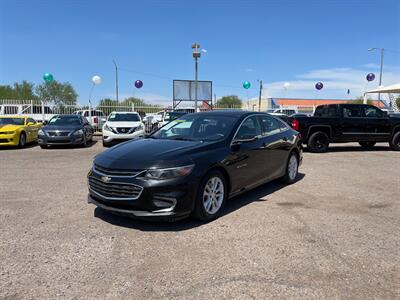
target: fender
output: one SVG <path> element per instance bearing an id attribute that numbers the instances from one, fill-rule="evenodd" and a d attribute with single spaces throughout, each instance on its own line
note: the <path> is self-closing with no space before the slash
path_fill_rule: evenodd
<path id="1" fill-rule="evenodd" d="M 396 125 L 395 125 L 392 130 L 391 137 L 392 138 L 397 131 L 400 131 L 400 124 Z"/>
<path id="2" fill-rule="evenodd" d="M 311 125 L 308 129 L 306 139 L 307 141 L 308 139 L 309 138 L 311 129 L 316 128 L 322 128 L 320 127 L 328 128 L 329 130 L 329 138 L 332 138 L 332 127 L 329 125 Z"/>

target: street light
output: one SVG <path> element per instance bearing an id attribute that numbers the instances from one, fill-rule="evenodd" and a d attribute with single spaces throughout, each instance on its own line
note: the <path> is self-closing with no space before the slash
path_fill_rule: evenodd
<path id="1" fill-rule="evenodd" d="M 201 54 L 200 49 L 200 45 L 196 43 L 192 44 L 193 53 L 193 57 L 195 60 L 195 112 L 197 112 L 198 90 L 198 59 L 200 58 Z"/>
<path id="2" fill-rule="evenodd" d="M 379 88 L 382 84 L 382 78 L 383 66 L 384 52 L 384 48 L 369 48 L 368 51 L 380 50 L 381 57 L 380 66 L 380 71 L 379 84 Z M 380 93 L 378 93 L 378 98 L 379 102 L 381 100 L 380 95 Z"/>

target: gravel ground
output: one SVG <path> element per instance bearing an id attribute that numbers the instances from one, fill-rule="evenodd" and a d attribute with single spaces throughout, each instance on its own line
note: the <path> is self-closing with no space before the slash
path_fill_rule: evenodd
<path id="1" fill-rule="evenodd" d="M 0 299 L 53 299 L 58 298 L 119 299 L 205 299 L 348 298 L 365 299 L 380 298 L 395 299 L 400 297 L 400 153 L 392 152 L 384 144 L 371 151 L 363 151 L 355 144 L 337 145 L 327 154 L 305 153 L 299 181 L 289 187 L 272 182 L 228 202 L 224 216 L 208 225 L 185 219 L 177 223 L 149 223 L 112 215 L 86 203 L 86 176 L 94 156 L 103 149 L 100 141 L 88 148 L 43 150 L 36 146 L 20 149 L 0 149 Z"/>

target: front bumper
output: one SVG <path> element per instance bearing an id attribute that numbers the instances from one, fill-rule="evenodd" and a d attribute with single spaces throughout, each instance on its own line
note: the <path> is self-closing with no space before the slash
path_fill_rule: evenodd
<path id="1" fill-rule="evenodd" d="M 95 170 L 91 170 L 88 175 L 88 187 L 89 191 L 88 198 L 88 202 L 110 212 L 125 215 L 136 218 L 163 219 L 178 219 L 186 217 L 192 212 L 199 182 L 195 176 L 189 176 L 177 179 L 161 180 L 146 180 L 134 177 L 118 177 L 111 176 L 111 181 L 102 185 L 100 190 L 91 184 L 89 179 L 93 178 L 98 182 L 104 178 L 103 174 L 99 174 Z M 118 193 L 114 186 L 120 184 L 123 191 L 125 185 L 134 185 L 142 188 L 136 197 L 129 199 L 119 199 L 116 195 L 110 196 L 110 192 Z M 107 190 L 107 184 L 111 185 Z"/>
<path id="2" fill-rule="evenodd" d="M 103 141 L 107 143 L 110 143 L 116 140 L 129 140 L 139 138 L 144 136 L 144 130 L 138 130 L 130 134 L 123 134 L 121 133 L 117 134 L 113 132 L 103 130 Z"/>
<path id="3" fill-rule="evenodd" d="M 71 135 L 69 136 L 58 136 L 60 137 L 52 136 L 39 136 L 38 139 L 38 144 L 41 145 L 78 145 L 83 143 L 84 141 L 83 135 L 79 135 L 75 136 L 76 135 Z"/>
<path id="4" fill-rule="evenodd" d="M 17 146 L 19 143 L 19 136 L 16 134 L 1 134 L 0 137 L 0 146 Z"/>

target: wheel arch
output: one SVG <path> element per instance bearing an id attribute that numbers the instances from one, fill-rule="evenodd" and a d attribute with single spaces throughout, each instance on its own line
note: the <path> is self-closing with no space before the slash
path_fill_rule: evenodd
<path id="1" fill-rule="evenodd" d="M 316 132 L 322 132 L 326 133 L 329 139 L 333 138 L 332 137 L 332 130 L 331 126 L 327 125 L 313 125 L 309 127 L 306 140 L 307 143 L 309 139 L 312 134 Z"/>

